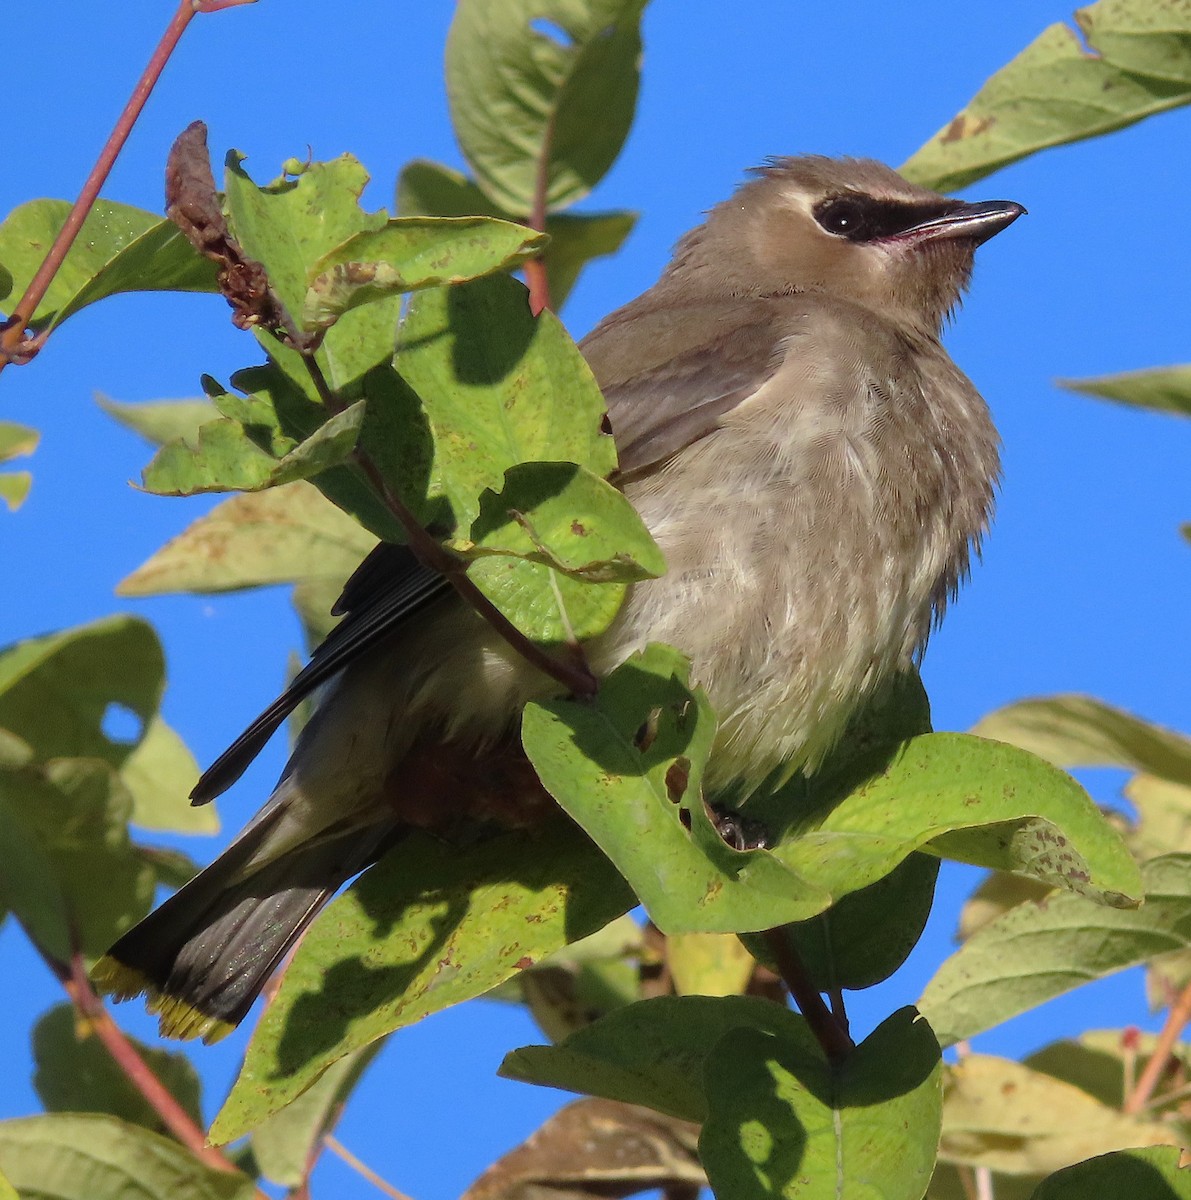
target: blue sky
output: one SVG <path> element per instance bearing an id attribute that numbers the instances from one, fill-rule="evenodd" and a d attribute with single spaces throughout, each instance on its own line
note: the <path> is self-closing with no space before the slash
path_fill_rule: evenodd
<path id="1" fill-rule="evenodd" d="M 1191 651 L 1185 629 L 1191 553 L 1177 526 L 1191 517 L 1191 426 L 1061 392 L 1052 381 L 1189 360 L 1191 249 L 1184 212 L 1191 185 L 1191 112 L 1181 111 L 1090 143 L 1047 152 L 975 186 L 970 197 L 1017 199 L 1031 214 L 981 251 L 973 291 L 947 342 L 991 404 L 1004 439 L 1005 476 L 997 523 L 974 579 L 931 646 L 924 671 L 938 729 L 963 729 L 993 707 L 1025 696 L 1083 690 L 1171 727 L 1191 730 Z M 619 161 L 583 209 L 637 208 L 642 219 L 622 254 L 591 267 L 562 314 L 576 336 L 654 281 L 674 241 L 766 155 L 807 151 L 869 155 L 897 165 L 951 117 L 991 73 L 1069 9 L 1043 0 L 1008 0 L 998 6 L 857 1 L 847 6 L 657 0 L 646 13 L 644 75 L 636 125 Z M 0 383 L 0 419 L 23 421 L 42 430 L 33 495 L 16 516 L 0 516 L 7 579 L 0 644 L 123 610 L 147 615 L 164 639 L 171 677 L 164 713 L 207 763 L 275 693 L 300 635 L 283 592 L 131 602 L 113 597 L 112 586 L 207 505 L 143 496 L 130 487 L 149 451 L 93 405 L 95 391 L 126 401 L 195 395 L 201 371 L 223 378 L 258 355 L 217 297 L 118 298 L 69 321 L 30 368 L 6 370 Z M 104 193 L 160 211 L 164 160 L 173 137 L 195 117 L 207 121 L 214 158 L 236 146 L 260 180 L 275 177 L 284 158 L 356 153 L 374 177 L 365 203 L 387 207 L 401 163 L 424 156 L 462 167 L 447 115 L 440 60 L 451 6 L 264 0 L 253 6 L 195 20 Z M 417 1200 L 453 1197 L 495 1156 L 528 1134 L 564 1097 L 493 1078 L 504 1049 L 541 1038 L 519 1011 L 478 1002 L 400 1033 L 372 1069 L 340 1129 L 340 1139 Z M 36 196 L 73 197 L 169 14 L 169 3 L 48 2 L 6 13 L 7 169 L 0 173 L 0 213 Z M 59 997 L 44 971 L 8 926 L 3 931 L 0 1117 L 35 1112 L 26 1031 L 35 1014 Z M 977 1039 L 978 1050 L 1016 1055 L 1081 1029 L 1147 1022 L 1136 972 L 1079 992 Z M 956 905 L 974 874 L 946 871 L 927 937 L 898 977 L 850 1005 L 862 1031 L 916 994 L 949 947 Z M 269 789 L 283 754 L 276 746 L 221 806 L 227 832 L 238 827 Z M 194 1053 L 208 1087 L 208 1117 L 235 1070 L 243 1037 Z M 329 1155 L 316 1177 L 315 1194 L 367 1194 Z M 1084 776 L 1098 799 L 1111 801 L 1120 779 L 1105 771 Z M 119 1019 L 143 1037 L 152 1025 L 130 1004 Z M 204 860 L 218 849 L 214 841 L 191 849 Z"/>

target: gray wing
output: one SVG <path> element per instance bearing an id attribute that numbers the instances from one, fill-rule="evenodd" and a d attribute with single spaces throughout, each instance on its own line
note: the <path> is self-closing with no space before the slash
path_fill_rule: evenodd
<path id="1" fill-rule="evenodd" d="M 315 650 L 308 665 L 296 675 L 284 692 L 247 728 L 201 777 L 190 795 L 194 805 L 209 802 L 235 783 L 283 722 L 305 698 L 415 614 L 450 589 L 446 577 L 422 565 L 406 546 L 382 542 L 366 557 L 347 582 L 331 612 L 344 618 Z"/>
<path id="2" fill-rule="evenodd" d="M 600 325 L 582 345 L 605 396 L 618 454 L 620 479 L 644 473 L 717 428 L 722 417 L 759 389 L 781 364 L 781 339 L 776 331 L 774 305 L 759 301 L 726 301 L 722 304 L 673 306 L 635 313 L 632 304 Z"/>

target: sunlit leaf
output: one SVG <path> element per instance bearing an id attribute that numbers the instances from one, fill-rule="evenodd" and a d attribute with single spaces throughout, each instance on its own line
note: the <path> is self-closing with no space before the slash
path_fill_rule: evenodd
<path id="1" fill-rule="evenodd" d="M 1191 416 L 1191 365 L 1179 365 L 1085 379 L 1059 380 L 1060 386 L 1085 394 L 1115 401 L 1127 405 L 1164 413 Z"/>
<path id="2" fill-rule="evenodd" d="M 48 1200 L 97 1200 L 101 1198 L 134 1196 L 141 1200 L 252 1200 L 255 1190 L 252 1181 L 242 1173 L 213 1170 L 176 1142 L 106 1115 L 59 1113 L 0 1122 L 0 1169 L 22 1196 Z"/>
<path id="3" fill-rule="evenodd" d="M 1016 702 L 986 716 L 972 729 L 975 734 L 1017 745 L 1060 766 L 1123 766 L 1191 785 L 1191 738 L 1162 728 L 1089 696 L 1060 695 Z"/>
<path id="4" fill-rule="evenodd" d="M 635 107 L 641 50 L 639 23 L 645 0 L 497 0 L 465 0 L 457 6 L 447 41 L 446 79 L 455 133 L 482 190 L 508 213 L 524 217 L 533 210 L 538 178 L 543 179 L 545 208 L 563 207 L 582 197 L 600 180 L 618 154 L 630 127 Z"/>
<path id="5" fill-rule="evenodd" d="M 900 169 L 909 178 L 942 191 L 954 191 L 1041 149 L 1107 133 L 1191 101 L 1191 5 L 1182 0 L 1156 6 L 1147 0 L 1101 0 L 1075 12 L 1077 28 L 1061 23 L 1049 26 L 1033 43 L 987 81 L 971 102 Z"/>
<path id="6" fill-rule="evenodd" d="M 463 282 L 497 271 L 515 268 L 546 245 L 548 238 L 521 225 L 484 217 L 434 218 L 410 218 L 391 219 L 384 228 L 356 234 L 317 262 L 301 312 L 302 326 L 309 330 L 328 327 L 347 311 L 387 296 Z"/>
<path id="7" fill-rule="evenodd" d="M 745 1028 L 726 1034 L 709 1055 L 706 1067 L 709 1113 L 700 1138 L 700 1154 L 715 1194 L 735 1200 L 768 1200 L 779 1197 L 805 1197 L 809 1200 L 858 1200 L 879 1195 L 883 1200 L 921 1200 L 934 1166 L 941 1117 L 940 1054 L 929 1027 L 911 1008 L 893 1014 L 840 1063 L 829 1063 L 820 1049 Z"/>
<path id="8" fill-rule="evenodd" d="M 486 991 L 572 941 L 588 935 L 633 906 L 633 897 L 610 865 L 570 823 L 559 820 L 531 833 L 509 834 L 462 848 L 418 836 L 408 837 L 326 909 L 307 934 L 253 1036 L 241 1073 L 210 1134 L 217 1143 L 233 1140 L 300 1095 L 332 1063 L 389 1032 Z"/>
<path id="9" fill-rule="evenodd" d="M 945 1045 L 968 1038 L 1072 988 L 1163 954 L 1191 947 L 1191 855 L 1172 855 L 1148 861 L 1142 869 L 1146 903 L 1132 912 L 1109 908 L 1075 895 L 1055 894 L 1041 904 L 1018 905 L 977 931 L 940 967 L 924 992 L 919 1005 Z"/>
<path id="10" fill-rule="evenodd" d="M 971 1054 L 947 1070 L 944 1081 L 943 1133 L 939 1156 L 945 1161 L 1019 1174 L 1044 1174 L 1104 1151 L 1133 1146 L 1172 1144 L 1176 1138 L 1174 1129 L 1109 1108 L 1077 1087 L 1010 1060 Z"/>
<path id="11" fill-rule="evenodd" d="M 144 210 L 100 199 L 94 204 L 69 252 L 28 324 L 37 333 L 53 328 L 86 305 L 118 293 L 134 291 L 216 292 L 215 266 L 198 255 L 171 222 Z M 72 207 L 67 201 L 35 200 L 16 208 L 0 226 L 0 260 L 11 277 L 8 291 L 0 295 L 0 310 L 9 312 L 35 274 Z M 0 271 L 0 288 L 5 276 Z"/>
<path id="12" fill-rule="evenodd" d="M 740 1029 L 778 1037 L 784 1046 L 798 1045 L 809 1055 L 817 1052 L 817 1043 L 802 1017 L 768 1000 L 750 996 L 687 996 L 653 998 L 616 1010 L 572 1034 L 557 1046 L 526 1046 L 507 1054 L 499 1071 L 507 1078 L 646 1106 L 671 1116 L 702 1123 L 708 1116 L 709 1091 L 706 1067 L 709 1055 L 725 1036 Z"/>

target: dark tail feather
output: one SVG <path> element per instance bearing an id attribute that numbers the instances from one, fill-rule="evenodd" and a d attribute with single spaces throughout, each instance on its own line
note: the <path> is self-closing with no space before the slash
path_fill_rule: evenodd
<path id="1" fill-rule="evenodd" d="M 226 1035 L 242 1020 L 274 970 L 316 914 L 342 884 L 377 858 L 381 842 L 392 844 L 392 831 L 382 826 L 371 826 L 297 847 L 242 878 L 238 877 L 260 839 L 244 838 L 120 938 L 91 971 L 96 988 L 121 1000 L 147 993 L 149 1010 L 158 1014 L 162 1036 L 213 1042 Z"/>

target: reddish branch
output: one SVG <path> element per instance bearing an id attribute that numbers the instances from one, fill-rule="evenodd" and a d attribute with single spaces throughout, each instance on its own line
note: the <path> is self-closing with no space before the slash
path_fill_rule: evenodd
<path id="1" fill-rule="evenodd" d="M 781 976 L 794 1000 L 828 1059 L 836 1063 L 847 1056 L 855 1047 L 845 1025 L 828 1007 L 807 973 L 803 964 L 783 930 L 779 928 L 766 931 L 765 939 L 775 959 Z"/>
<path id="2" fill-rule="evenodd" d="M 1187 984 L 1170 1009 L 1153 1051 L 1135 1086 L 1125 1100 L 1123 1111 L 1130 1114 L 1139 1113 L 1147 1106 L 1159 1082 L 1170 1065 L 1174 1048 L 1183 1029 L 1191 1019 L 1191 984 Z"/>
<path id="3" fill-rule="evenodd" d="M 151 1107 L 174 1137 L 206 1165 L 222 1172 L 236 1173 L 237 1169 L 218 1148 L 208 1145 L 204 1133 L 158 1078 L 123 1032 L 115 1023 L 90 982 L 81 954 L 75 950 L 69 963 L 60 961 L 37 942 L 26 928 L 31 943 L 67 993 L 77 1013 L 82 1017 L 124 1075 Z"/>
<path id="4" fill-rule="evenodd" d="M 553 113 L 547 123 L 536 167 L 534 192 L 528 224 L 539 232 L 546 232 L 547 196 L 549 181 L 549 162 L 552 143 L 554 118 Z M 538 255 L 528 261 L 523 268 L 530 295 L 529 300 L 532 313 L 536 316 L 552 306 L 544 257 Z"/>
<path id="5" fill-rule="evenodd" d="M 0 370 L 10 362 L 25 364 L 38 353 L 49 333 L 26 337 L 27 327 L 78 235 L 134 125 L 188 25 L 197 12 L 211 12 L 255 2 L 251 0 L 180 0 L 179 6 L 118 119 L 80 193 L 45 258 L 0 332 Z"/>

